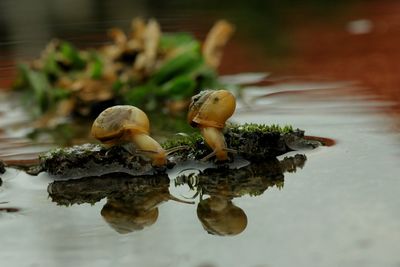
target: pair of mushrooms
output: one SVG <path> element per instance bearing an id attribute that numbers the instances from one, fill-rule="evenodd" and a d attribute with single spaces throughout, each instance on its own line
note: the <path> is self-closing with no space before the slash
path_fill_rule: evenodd
<path id="1" fill-rule="evenodd" d="M 149 136 L 149 128 L 150 124 L 147 116 L 143 111 L 136 107 L 127 105 L 120 105 L 111 107 L 105 110 L 97 117 L 92 126 L 91 132 L 93 136 L 104 144 L 113 145 L 129 142 L 133 143 L 136 149 L 136 152 L 141 153 L 151 159 L 153 166 L 160 167 L 167 165 L 167 155 L 182 148 L 180 147 L 164 150 L 159 143 Z M 197 95 L 193 96 L 189 107 L 188 120 L 191 126 L 199 128 L 203 137 L 208 145 L 213 151 L 202 160 L 206 160 L 216 155 L 216 161 L 225 161 L 229 159 L 228 152 L 234 152 L 227 148 L 225 140 L 222 131 L 228 118 L 232 116 L 236 106 L 235 98 L 229 91 L 223 90 L 205 90 Z"/>

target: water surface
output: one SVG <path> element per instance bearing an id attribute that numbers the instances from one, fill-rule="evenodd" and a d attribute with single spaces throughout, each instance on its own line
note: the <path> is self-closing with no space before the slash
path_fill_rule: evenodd
<path id="1" fill-rule="evenodd" d="M 400 201 L 398 197 L 400 182 L 398 178 L 399 137 L 397 133 L 388 131 L 393 121 L 375 111 L 373 107 L 388 105 L 364 100 L 360 96 L 328 98 L 329 102 L 324 101 L 324 95 L 329 96 L 330 88 L 344 85 L 338 84 L 307 84 L 306 88 L 319 88 L 326 91 L 316 100 L 312 99 L 313 89 L 299 95 L 292 92 L 304 88 L 305 84 L 287 84 L 283 86 L 252 89 L 246 91 L 245 96 L 262 95 L 285 88 L 287 92 L 263 98 L 257 97 L 250 107 L 240 104 L 233 120 L 240 123 L 245 122 L 290 124 L 306 130 L 308 134 L 333 138 L 338 143 L 334 146 L 318 148 L 312 151 L 303 151 L 307 157 L 306 165 L 294 173 L 284 173 L 284 188 L 270 187 L 262 195 L 234 198 L 233 203 L 244 211 L 247 217 L 247 227 L 239 235 L 227 236 L 211 235 L 204 230 L 196 215 L 197 197 L 195 205 L 169 201 L 160 204 L 158 218 L 154 223 L 140 231 L 135 231 L 122 235 L 109 226 L 100 213 L 107 200 L 93 204 L 73 205 L 69 207 L 59 206 L 48 197 L 47 187 L 51 180 L 45 173 L 33 178 L 21 171 L 9 169 L 3 177 L 3 185 L 0 192 L 1 207 L 14 207 L 21 210 L 13 213 L 1 212 L 0 230 L 2 234 L 2 266 L 69 266 L 73 264 L 94 266 L 125 265 L 168 266 L 261 266 L 290 266 L 295 263 L 300 266 L 398 266 L 400 262 L 397 254 L 400 237 L 400 217 L 397 211 Z M 171 183 L 169 190 L 172 195 L 182 199 L 195 195 L 187 186 L 175 187 L 174 179 L 184 165 L 170 172 Z"/>
<path id="2" fill-rule="evenodd" d="M 167 266 L 198 267 L 247 266 L 251 267 L 274 266 L 400 266 L 400 221 L 399 136 L 398 127 L 399 93 L 397 49 L 398 45 L 399 5 L 396 1 L 337 1 L 309 0 L 296 5 L 290 1 L 271 2 L 249 1 L 224 1 L 219 4 L 197 1 L 192 4 L 176 0 L 167 5 L 145 1 L 112 3 L 84 1 L 55 5 L 49 3 L 20 5 L 12 1 L 1 1 L 0 9 L 0 87 L 10 88 L 17 61 L 35 58 L 51 38 L 58 36 L 82 47 L 98 46 L 106 41 L 104 31 L 113 26 L 127 28 L 131 18 L 138 15 L 158 18 L 164 31 L 191 31 L 201 39 L 216 19 L 225 18 L 237 25 L 237 34 L 227 48 L 221 70 L 222 74 L 254 71 L 273 73 L 265 78 L 255 75 L 246 76 L 249 80 L 261 78 L 263 86 L 252 86 L 246 89 L 232 120 L 239 123 L 249 122 L 284 125 L 289 124 L 306 131 L 308 135 L 332 138 L 337 143 L 333 146 L 286 154 L 276 159 L 281 161 L 299 152 L 307 157 L 303 168 L 298 167 L 295 172 L 282 172 L 284 182 L 268 187 L 262 194 L 232 198 L 232 203 L 246 214 L 247 225 L 239 234 L 227 236 L 211 235 L 203 227 L 197 216 L 198 196 L 194 199 L 195 204 L 186 204 L 166 199 L 158 201 L 158 217 L 142 229 L 121 234 L 108 224 L 101 213 L 107 202 L 105 198 L 94 204 L 59 206 L 49 197 L 47 189 L 52 180 L 45 172 L 36 177 L 11 168 L 1 175 L 0 202 L 1 266 Z M 54 147 L 51 137 L 45 135 L 35 146 L 25 137 L 31 130 L 30 120 L 16 98 L 12 101 L 0 94 L 0 158 L 8 161 L 26 159 L 28 164 L 35 160 L 38 152 Z M 173 196 L 186 201 L 196 193 L 186 185 L 176 186 L 176 176 L 192 172 L 193 165 L 183 165 L 169 171 L 170 184 L 162 189 Z"/>

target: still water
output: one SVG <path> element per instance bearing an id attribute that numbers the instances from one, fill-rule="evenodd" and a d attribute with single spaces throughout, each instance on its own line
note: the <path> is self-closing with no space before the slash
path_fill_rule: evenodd
<path id="1" fill-rule="evenodd" d="M 45 172 L 36 177 L 11 168 L 1 175 L 0 198 L 0 266 L 94 266 L 203 267 L 244 266 L 255 267 L 278 266 L 400 266 L 400 197 L 399 161 L 400 153 L 398 123 L 399 104 L 398 46 L 399 4 L 395 1 L 341 1 L 308 0 L 296 5 L 291 1 L 217 1 L 172 1 L 168 4 L 151 1 L 120 1 L 116 3 L 88 0 L 54 4 L 47 1 L 20 4 L 5 0 L 0 3 L 0 88 L 11 87 L 16 62 L 36 57 L 52 37 L 63 38 L 81 47 L 98 46 L 105 42 L 104 32 L 111 27 L 127 28 L 132 16 L 157 17 L 164 31 L 188 31 L 203 39 L 215 19 L 226 18 L 237 26 L 235 36 L 227 48 L 221 67 L 221 73 L 272 72 L 273 76 L 253 75 L 225 77 L 228 82 L 262 79 L 262 86 L 250 86 L 244 90 L 232 120 L 239 123 L 249 122 L 284 125 L 289 124 L 306 131 L 308 135 L 335 139 L 335 145 L 307 151 L 291 152 L 268 163 L 271 169 L 248 169 L 243 162 L 237 162 L 251 175 L 256 174 L 253 185 L 246 179 L 246 187 L 236 187 L 219 176 L 222 195 L 216 196 L 212 186 L 202 188 L 202 203 L 197 192 L 200 183 L 191 176 L 189 185 L 182 182 L 182 175 L 196 174 L 212 166 L 179 165 L 168 173 L 168 178 L 156 183 L 159 194 L 145 195 L 149 186 L 144 181 L 121 180 L 121 188 L 128 194 L 142 188 L 143 199 L 127 199 L 126 203 L 115 203 L 112 199 L 114 184 L 102 184 L 102 188 L 87 187 L 101 196 L 98 202 L 75 204 L 68 206 L 58 205 L 49 193 L 57 189 L 48 186 L 54 181 Z M 0 158 L 8 161 L 25 159 L 27 164 L 34 161 L 38 152 L 47 150 L 54 146 L 49 137 L 41 139 L 39 144 L 33 145 L 25 137 L 30 131 L 30 122 L 17 99 L 10 99 L 3 92 L 0 96 Z M 137 203 L 148 208 L 135 211 L 135 225 L 123 224 L 125 212 Z M 206 227 L 225 220 L 225 225 L 233 225 L 230 230 Z M 214 212 L 204 213 L 208 205 L 214 204 Z M 304 160 L 294 163 L 295 156 Z M 57 199 L 65 204 L 72 200 Z M 257 193 L 248 189 L 257 186 Z"/>
<path id="2" fill-rule="evenodd" d="M 43 173 L 36 177 L 30 176 L 21 171 L 10 169 L 3 175 L 3 185 L 0 189 L 0 207 L 18 208 L 18 212 L 0 212 L 0 230 L 2 237 L 1 266 L 108 266 L 112 265 L 173 266 L 286 266 L 399 266 L 398 245 L 400 240 L 399 189 L 399 134 L 389 130 L 394 122 L 377 111 L 391 103 L 374 102 L 358 95 L 332 96 L 332 90 L 337 93 L 348 89 L 351 84 L 341 83 L 293 83 L 274 86 L 247 88 L 232 121 L 242 123 L 246 122 L 290 124 L 305 130 L 310 135 L 328 137 L 336 140 L 336 145 L 329 147 L 321 147 L 311 151 L 300 151 L 308 157 L 302 168 L 298 167 L 296 172 L 284 172 L 284 185 L 268 187 L 261 195 L 236 197 L 231 202 L 245 214 L 246 219 L 239 234 L 223 236 L 209 234 L 203 227 L 196 213 L 200 197 L 194 197 L 195 204 L 188 204 L 166 199 L 158 200 L 158 216 L 141 229 L 136 229 L 124 234 L 119 233 L 107 223 L 101 213 L 107 201 L 103 199 L 93 205 L 85 203 L 80 205 L 59 206 L 49 198 L 47 188 L 52 179 Z M 168 173 L 171 182 L 166 194 L 187 201 L 196 194 L 186 185 L 176 186 L 176 176 L 192 172 L 185 166 L 179 166 Z M 297 153 L 292 152 L 278 159 L 282 160 Z M 203 199 L 210 197 L 204 192 Z"/>

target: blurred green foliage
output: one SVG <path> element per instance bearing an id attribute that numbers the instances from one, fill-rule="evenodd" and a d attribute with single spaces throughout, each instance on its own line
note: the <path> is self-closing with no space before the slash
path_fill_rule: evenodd
<path id="1" fill-rule="evenodd" d="M 213 88 L 218 85 L 216 71 L 206 65 L 200 47 L 200 43 L 192 35 L 185 33 L 163 34 L 159 44 L 158 53 L 163 54 L 173 51 L 173 55 L 162 61 L 160 65 L 151 75 L 140 77 L 133 75 L 126 76 L 127 71 L 124 76 L 116 71 L 117 80 L 110 81 L 105 77 L 106 57 L 100 50 L 79 50 L 70 43 L 63 41 L 58 41 L 53 45 L 53 49 L 47 48 L 40 59 L 30 64 L 20 64 L 18 74 L 14 84 L 15 88 L 23 90 L 27 93 L 28 105 L 35 110 L 35 115 L 40 115 L 54 108 L 59 101 L 73 96 L 77 90 L 72 88 L 60 86 L 60 80 L 65 79 L 71 81 L 96 80 L 103 81 L 113 96 L 114 103 L 134 105 L 147 111 L 159 110 L 169 100 L 177 101 L 189 99 L 193 95 L 205 88 Z M 127 62 L 125 69 L 133 68 Z"/>

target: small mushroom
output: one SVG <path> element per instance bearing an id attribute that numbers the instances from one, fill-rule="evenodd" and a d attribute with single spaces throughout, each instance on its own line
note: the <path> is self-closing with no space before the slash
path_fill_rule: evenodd
<path id="1" fill-rule="evenodd" d="M 149 121 L 147 116 L 143 111 L 136 107 L 127 105 L 116 105 L 105 110 L 97 117 L 92 126 L 91 132 L 93 136 L 104 144 L 115 145 L 130 142 L 134 144 L 137 152 L 144 154 L 152 160 L 153 166 L 161 167 L 167 165 L 167 155 L 177 150 L 183 148 L 181 147 L 173 148 L 167 151 L 162 148 L 159 143 L 149 136 Z"/>
<path id="2" fill-rule="evenodd" d="M 210 90 L 206 90 L 192 97 L 191 103 L 189 107 L 188 117 L 188 121 L 192 127 L 196 127 L 200 129 L 201 133 L 209 147 L 214 151 L 202 159 L 206 160 L 215 155 L 218 161 L 225 161 L 229 159 L 228 152 L 235 152 L 234 150 L 228 149 L 222 131 L 225 125 L 226 120 L 231 117 L 235 110 L 236 104 L 235 98 L 228 90 L 220 90 L 214 91 Z"/>

